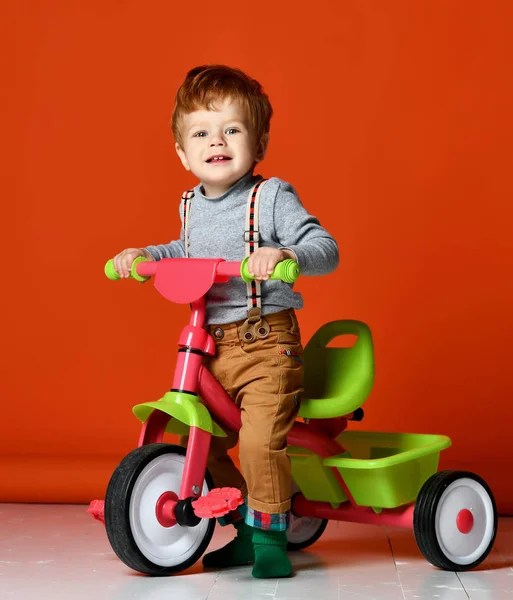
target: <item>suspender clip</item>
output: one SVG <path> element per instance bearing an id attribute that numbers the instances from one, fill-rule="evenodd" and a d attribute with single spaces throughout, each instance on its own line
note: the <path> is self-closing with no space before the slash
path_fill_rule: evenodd
<path id="1" fill-rule="evenodd" d="M 248 243 L 253 242 L 257 243 L 261 240 L 260 239 L 259 231 L 250 231 L 246 230 L 244 233 L 244 239 L 245 243 Z"/>

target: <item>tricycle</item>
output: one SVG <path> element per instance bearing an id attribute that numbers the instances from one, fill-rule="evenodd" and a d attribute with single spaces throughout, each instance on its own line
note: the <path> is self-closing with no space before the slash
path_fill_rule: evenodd
<path id="1" fill-rule="evenodd" d="M 440 452 L 452 443 L 445 435 L 348 431 L 348 422 L 363 419 L 363 405 L 372 388 L 374 379 L 373 341 L 367 324 L 353 320 L 340 320 L 323 324 L 304 347 L 305 385 L 297 419 L 288 436 L 288 454 L 291 461 L 293 480 L 290 527 L 287 532 L 289 550 L 303 550 L 320 538 L 330 519 L 413 529 L 418 548 L 429 562 L 441 569 L 459 571 L 472 569 L 483 561 L 492 548 L 497 528 L 497 513 L 493 494 L 484 480 L 472 472 L 449 470 L 437 472 Z M 132 265 L 131 276 L 141 282 L 153 277 L 156 290 L 171 302 L 191 304 L 191 315 L 178 340 L 179 351 L 171 390 L 158 400 L 137 405 L 132 410 L 143 424 L 137 448 L 124 457 L 110 479 L 104 501 L 93 501 L 88 511 L 105 523 L 108 539 L 118 557 L 130 568 L 149 575 L 172 575 L 187 569 L 201 557 L 213 536 L 216 518 L 236 509 L 243 501 L 239 491 L 229 488 L 215 488 L 206 466 L 211 436 L 226 436 L 225 430 L 239 431 L 241 424 L 240 409 L 203 364 L 203 356 L 215 354 L 215 343 L 205 327 L 205 297 L 212 285 L 236 277 L 251 280 L 246 263 L 212 259 L 175 258 L 152 262 L 140 257 Z M 293 283 L 299 275 L 299 267 L 293 260 L 279 262 L 270 278 Z M 162 442 L 165 433 L 189 435 L 187 448 Z M 352 345 L 334 346 L 331 342 L 343 335 L 357 340 Z M 104 270 L 110 279 L 120 279 L 110 260 Z"/>

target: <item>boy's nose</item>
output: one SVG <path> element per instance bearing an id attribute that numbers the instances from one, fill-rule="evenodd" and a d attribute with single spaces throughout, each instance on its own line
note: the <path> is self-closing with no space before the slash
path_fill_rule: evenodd
<path id="1" fill-rule="evenodd" d="M 223 136 L 219 134 L 218 134 L 211 136 L 210 145 L 211 147 L 216 146 L 221 146 L 225 144 L 225 142 Z"/>

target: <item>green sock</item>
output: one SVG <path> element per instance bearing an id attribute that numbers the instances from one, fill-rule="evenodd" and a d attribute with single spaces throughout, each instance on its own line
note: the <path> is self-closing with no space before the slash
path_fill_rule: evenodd
<path id="1" fill-rule="evenodd" d="M 255 529 L 252 537 L 255 557 L 255 563 L 252 572 L 253 577 L 258 578 L 267 578 L 288 577 L 293 574 L 292 566 L 287 554 L 287 537 L 285 531 L 271 531 Z"/>
<path id="2" fill-rule="evenodd" d="M 204 556 L 203 561 L 203 565 L 208 568 L 222 568 L 226 567 L 250 564 L 254 562 L 254 552 L 252 540 L 253 528 L 247 525 L 243 519 L 233 523 L 237 533 L 236 538 L 223 547 Z"/>

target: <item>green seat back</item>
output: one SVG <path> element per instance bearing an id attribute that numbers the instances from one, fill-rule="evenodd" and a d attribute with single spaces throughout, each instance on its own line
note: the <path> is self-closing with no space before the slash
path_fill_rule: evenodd
<path id="1" fill-rule="evenodd" d="M 327 323 L 316 332 L 305 347 L 304 356 L 305 378 L 305 391 L 298 416 L 306 418 L 331 418 L 350 414 L 364 403 L 372 389 L 374 378 L 374 365 L 372 335 L 368 326 L 362 322 L 350 320 L 341 320 Z M 344 335 L 358 336 L 355 344 L 349 348 L 326 347 L 331 340 Z"/>

